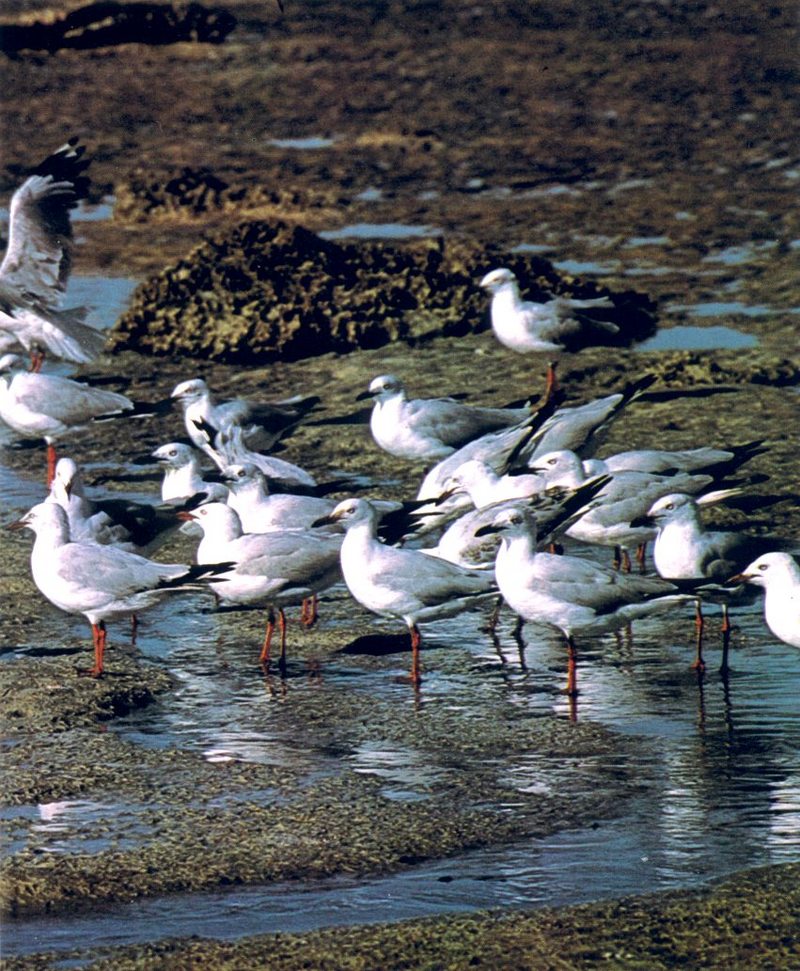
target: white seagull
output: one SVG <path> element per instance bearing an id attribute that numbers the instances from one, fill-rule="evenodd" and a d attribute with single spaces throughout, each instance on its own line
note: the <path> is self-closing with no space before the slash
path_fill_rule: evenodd
<path id="1" fill-rule="evenodd" d="M 46 599 L 66 613 L 84 615 L 92 626 L 95 665 L 85 673 L 93 677 L 102 676 L 106 637 L 106 620 L 139 613 L 155 605 L 163 596 L 176 592 L 201 589 L 209 576 L 229 568 L 228 563 L 194 567 L 181 564 L 163 564 L 112 546 L 102 546 L 94 542 L 71 541 L 66 513 L 57 503 L 44 502 L 34 506 L 16 522 L 6 527 L 13 530 L 29 527 L 36 535 L 31 557 L 31 569 L 34 582 Z"/>
<path id="2" fill-rule="evenodd" d="M 411 682 L 417 685 L 421 679 L 419 653 L 421 640 L 418 623 L 453 616 L 496 596 L 496 590 L 491 576 L 482 570 L 467 569 L 412 549 L 401 549 L 383 544 L 377 537 L 378 511 L 367 499 L 346 499 L 338 504 L 330 515 L 317 520 L 316 526 L 340 523 L 347 529 L 341 548 L 341 566 L 345 581 L 352 596 L 365 608 L 382 616 L 403 619 L 410 633 L 412 653 Z"/>
<path id="3" fill-rule="evenodd" d="M 74 137 L 41 163 L 14 193 L 10 202 L 8 246 L 0 268 L 0 333 L 7 335 L 30 351 L 33 371 L 40 369 L 45 352 L 70 361 L 85 363 L 97 357 L 105 344 L 105 335 L 83 323 L 86 308 L 59 309 L 59 305 L 66 287 L 71 267 L 72 235 L 70 212 L 88 190 L 88 179 L 82 174 L 90 161 L 84 158 L 85 149 Z"/>
<path id="4" fill-rule="evenodd" d="M 567 694 L 574 696 L 577 692 L 575 634 L 610 631 L 626 625 L 635 619 L 693 599 L 678 592 L 673 584 L 657 578 L 637 577 L 602 568 L 578 557 L 537 552 L 537 529 L 534 515 L 522 505 L 502 509 L 491 524 L 477 531 L 483 535 L 499 533 L 502 539 L 495 567 L 495 574 L 502 596 L 511 608 L 526 621 L 554 627 L 564 635 L 568 650 Z"/>
<path id="5" fill-rule="evenodd" d="M 297 396 L 280 401 L 259 403 L 243 399 L 236 399 L 218 403 L 204 380 L 196 378 L 179 383 L 172 391 L 170 397 L 181 405 L 188 435 L 195 446 L 209 454 L 209 443 L 213 448 L 217 434 L 229 432 L 234 425 L 242 430 L 242 438 L 249 448 L 267 450 L 299 423 L 307 413 L 319 403 L 320 399 L 314 396 L 308 397 Z"/>
<path id="6" fill-rule="evenodd" d="M 372 435 L 377 444 L 392 455 L 414 461 L 437 461 L 451 454 L 463 445 L 490 432 L 516 425 L 531 415 L 529 408 L 494 408 L 469 405 L 450 398 L 409 399 L 401 379 L 389 373 L 373 378 L 367 391 L 357 395 L 357 400 L 372 399 L 374 404 L 370 420 Z"/>
<path id="7" fill-rule="evenodd" d="M 163 470 L 163 478 L 161 488 L 161 500 L 166 503 L 175 503 L 188 500 L 203 493 L 209 501 L 227 501 L 228 489 L 220 483 L 207 481 L 204 476 L 198 451 L 185 443 L 171 442 L 163 445 L 153 451 L 150 455 Z"/>
<path id="8" fill-rule="evenodd" d="M 227 502 L 238 514 L 244 532 L 255 532 L 260 533 L 284 529 L 308 529 L 315 520 L 330 513 L 337 503 L 321 497 L 283 493 L 271 493 L 267 478 L 261 470 L 252 464 L 227 466 L 221 474 L 229 490 Z"/>
<path id="9" fill-rule="evenodd" d="M 793 556 L 784 552 L 772 552 L 763 555 L 751 563 L 740 573 L 731 577 L 729 582 L 737 583 L 742 582 L 752 584 L 765 589 L 765 621 L 771 632 L 779 639 L 793 647 L 800 648 L 800 567 Z"/>
<path id="10" fill-rule="evenodd" d="M 286 642 L 286 623 L 284 607 L 311 601 L 320 593 L 341 580 L 339 552 L 343 537 L 339 535 L 291 530 L 256 533 L 243 533 L 239 517 L 230 506 L 218 502 L 200 505 L 196 510 L 179 512 L 177 518 L 197 522 L 203 530 L 203 538 L 198 547 L 196 557 L 199 564 L 230 561 L 233 568 L 219 576 L 220 582 L 210 584 L 223 605 L 262 605 L 268 608 L 268 622 L 260 659 L 264 666 L 269 666 L 271 642 L 275 627 L 274 612 L 277 608 L 281 639 L 279 664 L 281 671 L 285 670 Z M 315 618 L 303 611 L 300 621 L 309 627 Z"/>
<path id="11" fill-rule="evenodd" d="M 48 470 L 47 483 L 49 488 L 54 473 L 56 458 L 54 440 L 95 418 L 119 414 L 134 408 L 133 402 L 123 395 L 97 388 L 59 376 L 25 371 L 19 355 L 8 354 L 0 357 L 0 419 L 21 436 L 43 438 L 47 445 Z"/>
<path id="12" fill-rule="evenodd" d="M 706 579 L 715 583 L 722 583 L 766 552 L 777 552 L 784 544 L 777 538 L 749 535 L 743 532 L 706 530 L 701 518 L 702 503 L 692 496 L 680 493 L 670 493 L 657 500 L 644 516 L 633 524 L 654 525 L 658 532 L 653 545 L 653 561 L 659 576 L 672 581 Z M 729 601 L 739 598 L 741 590 L 720 588 L 715 585 L 706 590 L 699 589 L 696 604 L 697 651 L 693 667 L 702 671 L 705 667 L 702 652 L 704 625 L 701 600 L 706 599 L 721 603 L 723 643 L 721 671 L 728 669 L 728 652 L 731 628 L 728 611 Z"/>

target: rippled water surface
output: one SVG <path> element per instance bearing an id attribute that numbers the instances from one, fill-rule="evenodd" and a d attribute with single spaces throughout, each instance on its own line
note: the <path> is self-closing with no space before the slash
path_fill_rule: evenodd
<path id="1" fill-rule="evenodd" d="M 690 613 L 683 628 L 672 619 L 667 637 L 657 620 L 637 622 L 634 643 L 610 635 L 587 642 L 580 653 L 578 717 L 635 738 L 641 746 L 641 794 L 622 807 L 620 818 L 548 837 L 477 851 L 379 878 L 330 880 L 173 897 L 98 908 L 87 914 L 16 921 L 4 928 L 6 954 L 73 947 L 88 940 L 98 946 L 189 934 L 226 937 L 462 911 L 484 906 L 559 905 L 643 891 L 692 886 L 745 867 L 800 859 L 800 712 L 797 704 L 800 652 L 772 639 L 763 623 L 761 602 L 736 610 L 737 633 L 730 677 L 723 681 L 716 672 L 715 618 L 709 625 L 709 672 L 700 683 L 689 669 L 693 628 Z M 410 802 L 427 798 L 426 787 L 450 771 L 413 749 L 377 739 L 335 753 L 327 750 L 291 716 L 322 679 L 337 690 L 378 693 L 407 704 L 409 687 L 396 685 L 386 671 L 364 671 L 341 654 L 312 669 L 292 659 L 284 684 L 254 676 L 254 645 L 226 638 L 224 615 L 204 613 L 205 603 L 188 596 L 148 613 L 137 643 L 143 655 L 169 667 L 180 686 L 157 705 L 110 723 L 109 729 L 141 745 L 189 749 L 210 761 L 243 760 L 291 767 L 310 779 L 349 771 L 377 776 L 387 798 Z M 506 617 L 501 628 L 502 657 L 488 642 L 475 615 L 429 626 L 429 666 L 423 694 L 429 705 L 510 705 L 531 718 L 570 717 L 569 705 L 560 691 L 564 652 L 555 635 L 529 630 L 523 666 Z M 11 852 L 23 846 L 30 825 L 41 853 L 95 852 L 112 844 L 121 848 L 148 837 L 143 807 L 77 800 L 7 810 L 12 831 Z M 673 306 L 672 320 L 643 349 L 750 347 L 757 339 L 726 321 L 732 305 L 718 303 L 718 314 Z M 97 327 L 112 322 L 130 295 L 134 281 L 79 277 L 70 288 L 71 302 L 91 304 Z M 521 793 L 535 793 L 545 786 L 547 759 L 533 751 L 497 767 L 502 777 Z M 10 513 L 20 512 L 42 497 L 40 482 L 4 468 L 0 459 L 0 490 Z M 436 653 L 457 644 L 474 656 L 469 677 L 448 675 L 437 668 Z M 574 272 L 603 272 L 603 264 L 563 260 L 557 264 Z M 86 634 L 82 618 L 64 621 L 75 638 Z M 632 246 L 662 246 L 663 237 L 631 239 Z M 681 323 L 682 315 L 708 317 L 710 327 Z M 719 253 L 720 263 L 735 263 L 740 251 Z M 91 823 L 100 817 L 108 824 L 100 840 Z M 160 629 L 181 629 L 181 639 L 160 637 Z M 275 793 L 250 793 L 247 798 L 275 801 Z M 395 236 L 429 228 L 394 226 Z M 397 673 L 405 672 L 408 655 L 398 654 Z M 285 691 L 293 704 L 280 703 Z"/>

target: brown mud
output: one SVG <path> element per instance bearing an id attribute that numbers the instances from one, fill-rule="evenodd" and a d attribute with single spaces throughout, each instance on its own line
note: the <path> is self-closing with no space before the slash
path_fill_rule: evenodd
<path id="1" fill-rule="evenodd" d="M 318 232 L 370 221 L 434 227 L 442 236 L 411 248 L 462 252 L 451 319 L 470 324 L 455 336 L 433 336 L 398 315 L 398 343 L 348 353 L 311 347 L 312 358 L 252 367 L 119 352 L 80 370 L 148 401 L 162 398 L 177 381 L 201 373 L 221 395 L 320 394 L 326 419 L 354 412 L 356 396 L 378 372 L 399 372 L 417 395 L 467 390 L 473 402 L 499 403 L 539 392 L 546 360 L 513 355 L 480 330 L 475 282 L 490 267 L 479 260 L 522 244 L 545 244 L 548 256 L 607 263 L 601 287 L 646 292 L 665 306 L 718 299 L 726 284 L 743 304 L 768 304 L 770 315 L 729 314 L 720 321 L 759 338 L 753 350 L 643 352 L 597 347 L 561 358 L 561 380 L 574 401 L 613 391 L 653 370 L 662 389 L 714 388 L 720 393 L 633 407 L 609 435 L 608 452 L 656 441 L 667 448 L 765 439 L 773 447 L 750 467 L 774 478 L 756 488 L 769 492 L 800 482 L 800 457 L 786 430 L 797 428 L 798 316 L 796 169 L 798 154 L 797 24 L 791 7 L 743 0 L 719 6 L 625 2 L 476 5 L 360 2 L 274 5 L 235 0 L 238 27 L 223 45 L 128 46 L 25 56 L 3 62 L 1 169 L 4 191 L 70 133 L 83 137 L 92 151 L 93 198 L 116 197 L 113 221 L 80 223 L 76 271 L 145 278 L 180 264 L 192 250 L 229 237 L 245 220 L 266 220 Z M 87 656 L 88 638 L 65 636 L 64 616 L 42 604 L 27 574 L 30 537 L 0 535 L 0 639 L 5 649 L 57 646 L 66 656 L 21 657 L 4 665 L 2 712 L 8 743 L 2 757 L 9 805 L 82 797 L 142 804 L 140 845 L 117 844 L 111 827 L 102 853 L 54 856 L 30 847 L 9 857 L 2 886 L 7 914 L 54 912 L 143 895 L 343 873 L 376 873 L 486 845 L 598 822 L 618 812 L 640 783 L 628 773 L 610 780 L 598 767 L 605 752 L 625 752 L 635 765 L 635 743 L 581 721 L 522 719 L 491 704 L 458 715 L 408 700 L 401 705 L 322 687 L 315 699 L 265 678 L 265 732 L 273 704 L 336 750 L 376 737 L 405 740 L 456 768 L 419 803 L 391 804 L 372 778 L 349 771 L 299 787 L 296 770 L 233 761 L 216 765 L 181 750 L 146 751 L 102 729 L 109 720 L 174 690 L 164 670 L 126 649 L 123 626 L 111 633 L 107 677 L 97 683 L 74 674 Z M 534 914 L 480 915 L 237 943 L 183 942 L 100 956 L 97 967 L 374 967 L 672 967 L 789 967 L 796 963 L 796 866 L 734 876 L 714 889 Z M 288 441 L 284 455 L 324 478 L 349 470 L 388 484 L 381 494 L 405 497 L 423 471 L 378 452 L 363 425 L 306 424 Z M 118 455 L 141 453 L 181 434 L 177 415 L 131 424 L 108 424 L 68 441 L 70 455 L 91 466 L 90 485 L 156 492 L 155 483 L 136 471 L 117 482 Z M 373 630 L 372 619 L 333 597 L 313 633 L 290 632 L 290 656 L 311 672 L 339 662 L 345 644 Z M 513 815 L 496 809 L 507 798 L 501 778 L 481 766 L 499 753 L 532 750 L 562 756 L 549 799 L 530 799 Z M 262 619 L 250 614 L 230 617 L 232 635 L 255 664 Z M 772 508 L 762 528 L 800 535 L 798 504 L 792 498 Z M 23 476 L 44 474 L 40 450 L 4 449 L 3 463 Z M 435 650 L 424 661 L 472 679 L 481 675 L 459 650 Z M 198 358 L 225 339 L 232 322 L 209 315 L 207 345 L 191 345 Z M 720 250 L 764 243 L 752 259 L 735 265 L 713 262 Z M 14 0 L 4 16 L 40 17 L 46 4 Z M 348 654 L 348 664 L 384 669 L 392 659 Z M 162 558 L 191 557 L 191 544 L 179 538 Z M 281 139 L 323 138 L 321 148 L 293 148 Z M 48 967 L 49 958 L 32 956 L 8 967 Z M 595 286 L 579 275 L 560 273 L 567 286 Z M 646 283 L 626 270 L 649 267 Z M 303 270 L 319 286 L 312 259 Z M 162 352 L 178 346 L 165 334 Z"/>

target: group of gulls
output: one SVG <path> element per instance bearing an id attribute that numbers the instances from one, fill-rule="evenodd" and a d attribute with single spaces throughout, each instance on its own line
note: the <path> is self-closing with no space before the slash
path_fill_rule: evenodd
<path id="1" fill-rule="evenodd" d="M 325 491 L 344 490 L 342 481 L 320 485 L 309 472 L 269 452 L 319 405 L 320 398 L 299 396 L 265 405 L 239 399 L 220 403 L 199 377 L 179 383 L 169 398 L 182 411 L 187 439 L 161 445 L 148 458 L 163 469 L 161 502 L 151 505 L 124 500 L 93 500 L 86 492 L 76 462 L 55 453 L 55 440 L 99 420 L 148 412 L 125 396 L 42 371 L 45 355 L 83 364 L 102 349 L 102 335 L 84 323 L 85 308 L 63 308 L 72 242 L 70 212 L 87 191 L 85 150 L 73 139 L 43 162 L 12 196 L 7 250 L 0 271 L 0 419 L 20 437 L 43 439 L 48 448 L 47 496 L 8 528 L 33 530 L 32 578 L 43 595 L 62 611 L 85 616 L 92 626 L 95 678 L 103 673 L 107 621 L 139 614 L 168 595 L 196 589 L 211 591 L 219 607 L 264 607 L 268 619 L 259 661 L 269 666 L 272 637 L 279 629 L 281 671 L 286 667 L 286 607 L 300 607 L 301 624 L 314 625 L 319 595 L 343 580 L 353 598 L 370 612 L 405 622 L 412 642 L 411 682 L 421 682 L 420 625 L 486 604 L 496 614 L 504 601 L 523 622 L 559 630 L 567 643 L 567 693 L 577 693 L 576 638 L 623 628 L 642 616 L 692 604 L 697 624 L 695 666 L 702 670 L 703 603 L 720 603 L 723 611 L 723 666 L 727 666 L 729 607 L 745 598 L 748 584 L 765 589 L 765 623 L 777 638 L 800 648 L 800 571 L 791 540 L 706 529 L 703 511 L 721 502 L 753 508 L 744 464 L 765 450 L 762 442 L 672 451 L 648 449 L 596 457 L 606 429 L 632 404 L 646 400 L 653 377 L 646 377 L 620 391 L 579 405 L 564 407 L 552 364 L 543 401 L 482 408 L 451 398 L 412 399 L 396 375 L 378 375 L 359 397 L 372 399 L 370 428 L 376 445 L 394 456 L 428 467 L 415 496 L 404 503 L 366 498 L 329 499 Z M 610 305 L 606 298 L 525 303 L 513 273 L 503 267 L 487 273 L 479 283 L 491 296 L 492 330 L 501 343 L 517 352 L 557 351 L 580 331 L 586 342 L 617 327 L 593 313 Z M 156 562 L 149 556 L 179 528 L 199 536 L 195 565 Z M 610 548 L 607 567 L 587 559 L 586 544 Z M 651 540 L 655 573 L 647 575 L 645 549 Z M 16 350 L 28 351 L 29 366 Z"/>

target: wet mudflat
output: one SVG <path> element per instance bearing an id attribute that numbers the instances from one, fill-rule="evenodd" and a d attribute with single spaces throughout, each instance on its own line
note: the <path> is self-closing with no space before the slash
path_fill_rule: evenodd
<path id="1" fill-rule="evenodd" d="M 135 943 L 140 950 L 105 952 L 106 966 L 284 966 L 377 967 L 483 961 L 489 966 L 667 966 L 688 951 L 712 966 L 791 966 L 794 866 L 742 875 L 697 897 L 663 896 L 540 915 L 464 916 L 385 930 L 357 925 L 481 907 L 559 906 L 640 892 L 690 887 L 746 868 L 798 860 L 797 655 L 767 634 L 757 605 L 737 615 L 732 676 L 726 684 L 711 671 L 701 685 L 690 670 L 692 627 L 689 613 L 637 626 L 632 644 L 602 637 L 582 651 L 576 721 L 563 695 L 563 650 L 549 633 L 529 629 L 522 668 L 507 617 L 493 646 L 477 613 L 431 627 L 420 693 L 401 680 L 409 661 L 397 629 L 363 613 L 339 590 L 325 598 L 317 630 L 290 629 L 288 675 L 264 677 L 256 662 L 264 618 L 258 613 L 215 615 L 206 599 L 191 596 L 147 614 L 134 651 L 123 624 L 112 628 L 107 677 L 98 683 L 75 677 L 89 646 L 86 625 L 43 604 L 26 572 L 30 538 L 2 534 L 2 615 L 6 792 L 5 948 L 24 966 L 50 966 L 88 937 L 100 946 Z M 612 430 L 606 452 L 657 442 L 667 447 L 767 439 L 774 447 L 752 467 L 774 478 L 764 489 L 791 487 L 800 477 L 796 445 L 784 435 L 797 421 L 797 347 L 796 72 L 787 53 L 793 26 L 751 4 L 732 5 L 720 18 L 659 20 L 650 7 L 609 4 L 604 21 L 563 5 L 544 22 L 508 7 L 509 25 L 458 5 L 420 20 L 413 6 L 320 5 L 279 22 L 244 4 L 234 4 L 242 24 L 223 48 L 129 49 L 28 58 L 4 67 L 17 87 L 6 91 L 7 158 L 44 155 L 67 128 L 104 145 L 93 168 L 99 189 L 117 198 L 114 218 L 81 223 L 78 269 L 115 278 L 143 277 L 183 255 L 203 234 L 248 216 L 290 218 L 319 231 L 398 239 L 418 228 L 511 246 L 542 247 L 563 273 L 646 291 L 660 300 L 660 350 L 592 350 L 563 358 L 562 377 L 575 401 L 620 388 L 628 380 L 655 369 L 664 388 L 720 387 L 729 393 L 636 407 Z M 510 355 L 487 333 L 246 369 L 121 353 L 82 370 L 153 401 L 196 372 L 223 394 L 318 393 L 329 419 L 348 414 L 373 375 L 395 370 L 420 394 L 468 390 L 473 401 L 499 403 L 539 389 L 545 361 Z M 323 478 L 354 471 L 371 479 L 371 495 L 408 496 L 423 471 L 377 452 L 364 425 L 308 425 L 291 438 L 283 454 Z M 176 415 L 128 426 L 104 427 L 69 444 L 95 487 L 154 498 L 158 482 L 129 458 L 181 434 Z M 3 449 L 2 494 L 11 517 L 42 497 L 42 456 L 33 450 Z M 231 186 L 212 207 L 162 189 L 183 166 L 208 166 Z M 241 937 L 261 933 L 268 938 L 229 944 L 149 944 L 167 936 Z M 776 530 L 798 536 L 797 503 L 785 502 L 766 517 Z M 79 301 L 120 309 L 89 282 Z M 191 559 L 193 544 L 180 538 L 161 557 Z M 363 637 L 386 636 L 382 653 L 365 653 Z M 487 67 L 499 56 L 508 68 L 501 82 Z M 308 933 L 331 924 L 357 924 L 337 932 Z M 87 73 L 98 79 L 91 98 L 83 94 Z M 69 958 L 84 967 L 100 954 Z"/>

